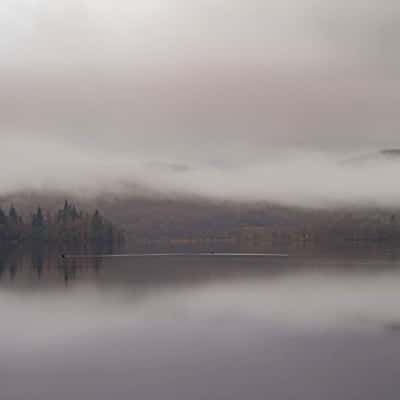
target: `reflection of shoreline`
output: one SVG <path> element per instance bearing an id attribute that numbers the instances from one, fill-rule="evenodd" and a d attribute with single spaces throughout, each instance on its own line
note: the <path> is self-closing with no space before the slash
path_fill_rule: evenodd
<path id="1" fill-rule="evenodd" d="M 94 258 L 128 258 L 159 257 L 188 257 L 192 256 L 199 257 L 289 257 L 289 254 L 277 253 L 212 253 L 202 253 L 192 252 L 180 253 L 136 253 L 114 254 L 108 254 L 70 255 L 66 255 L 65 258 L 71 259 Z"/>
<path id="2" fill-rule="evenodd" d="M 69 286 L 76 282 L 96 282 L 102 285 L 132 285 L 137 289 L 143 287 L 178 285 L 190 282 L 205 283 L 214 279 L 258 278 L 267 276 L 283 275 L 287 273 L 325 270 L 348 271 L 361 268 L 372 273 L 381 271 L 399 269 L 400 254 L 397 249 L 387 248 L 364 249 L 351 247 L 340 250 L 332 248 L 324 252 L 305 252 L 291 253 L 289 257 L 285 254 L 253 253 L 135 253 L 130 249 L 125 253 L 107 254 L 108 249 L 93 248 L 86 252 L 76 248 L 61 256 L 66 249 L 52 246 L 24 246 L 5 253 L 0 253 L 0 286 L 26 287 Z"/>
<path id="3" fill-rule="evenodd" d="M 11 283 L 15 281 L 27 283 L 37 281 L 55 281 L 64 282 L 66 285 L 70 282 L 76 280 L 79 275 L 90 274 L 91 271 L 97 273 L 101 270 L 102 260 L 99 258 L 88 258 L 84 261 L 78 262 L 75 260 L 67 260 L 62 258 L 59 248 L 52 246 L 41 245 L 39 246 L 25 246 L 17 247 L 6 252 L 0 253 L 0 284 L 7 282 Z"/>

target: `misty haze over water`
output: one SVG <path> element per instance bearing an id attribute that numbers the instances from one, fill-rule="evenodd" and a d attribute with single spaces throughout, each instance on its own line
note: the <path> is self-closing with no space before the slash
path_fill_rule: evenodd
<path id="1" fill-rule="evenodd" d="M 399 373 L 400 355 L 398 348 L 400 262 L 395 253 L 383 253 L 373 258 L 351 255 L 339 258 L 330 256 L 277 258 L 271 257 L 199 257 L 195 255 L 123 258 L 79 257 L 64 260 L 51 253 L 34 251 L 26 254 L 18 253 L 2 259 L 0 287 L 1 328 L 0 363 L 2 397 L 6 399 L 97 399 L 144 399 L 241 399 L 245 398 L 356 399 L 397 398 L 400 392 L 395 376 Z"/>

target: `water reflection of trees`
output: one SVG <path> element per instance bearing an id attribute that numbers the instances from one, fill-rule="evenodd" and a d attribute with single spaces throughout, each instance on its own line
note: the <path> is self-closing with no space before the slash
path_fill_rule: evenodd
<path id="1" fill-rule="evenodd" d="M 10 252 L 4 251 L 0 253 L 0 281 L 4 279 L 5 279 L 6 275 L 11 281 L 14 280 L 17 274 L 18 266 L 18 262 L 17 258 Z"/>
<path id="2" fill-rule="evenodd" d="M 40 280 L 42 276 L 43 271 L 44 257 L 44 251 L 43 246 L 37 246 L 32 248 L 31 260 L 32 264 L 32 268 L 36 271 L 38 279 Z"/>
<path id="3" fill-rule="evenodd" d="M 7 268 L 7 265 L 4 257 L 0 255 L 0 282 L 2 278 L 4 273 Z"/>
<path id="4" fill-rule="evenodd" d="M 15 282 L 23 284 L 27 284 L 37 282 L 42 282 L 63 283 L 67 286 L 72 282 L 98 275 L 102 267 L 102 258 L 93 256 L 93 255 L 100 254 L 110 251 L 110 249 L 97 247 L 96 248 L 88 247 L 86 249 L 78 248 L 53 247 L 44 245 L 29 246 L 29 247 L 14 249 L 11 251 L 6 251 L 0 252 L 0 283 L 5 284 Z"/>

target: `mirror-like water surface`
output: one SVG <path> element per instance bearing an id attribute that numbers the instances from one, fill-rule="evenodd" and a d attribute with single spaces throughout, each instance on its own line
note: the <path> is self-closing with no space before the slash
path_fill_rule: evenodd
<path id="1" fill-rule="evenodd" d="M 278 399 L 398 399 L 400 395 L 400 332 L 400 263 L 395 256 L 369 257 L 247 257 L 229 256 L 95 257 L 60 258 L 59 254 L 42 249 L 12 254 L 0 259 L 0 381 L 1 399 L 61 400 L 66 399 L 130 399 L 151 400 L 160 399 Z"/>

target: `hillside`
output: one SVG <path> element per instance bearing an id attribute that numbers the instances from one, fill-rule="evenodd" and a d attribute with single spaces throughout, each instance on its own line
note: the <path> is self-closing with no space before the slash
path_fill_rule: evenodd
<path id="1" fill-rule="evenodd" d="M 262 251 L 270 249 L 272 245 L 311 245 L 316 246 L 343 242 L 367 242 L 380 243 L 400 241 L 400 209 L 363 209 L 309 210 L 297 208 L 290 208 L 264 203 L 250 204 L 230 202 L 220 202 L 199 198 L 137 196 L 139 195 L 103 196 L 91 199 L 68 196 L 64 193 L 41 194 L 32 192 L 21 192 L 1 199 L 0 204 L 5 210 L 12 203 L 22 215 L 30 215 L 39 204 L 46 209 L 56 211 L 68 199 L 82 209 L 97 209 L 119 229 L 123 231 L 128 245 L 132 248 L 148 249 L 156 251 L 170 249 L 180 250 L 192 247 L 204 250 L 221 249 L 247 251 Z"/>

